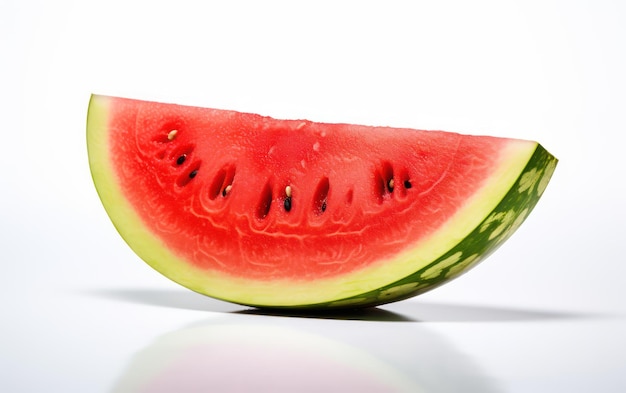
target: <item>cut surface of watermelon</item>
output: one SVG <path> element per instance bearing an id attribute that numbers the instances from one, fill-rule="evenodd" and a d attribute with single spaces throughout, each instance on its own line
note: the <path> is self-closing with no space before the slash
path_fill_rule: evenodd
<path id="1" fill-rule="evenodd" d="M 492 252 L 519 227 L 542 195 L 558 161 L 536 142 L 444 132 L 344 124 L 327 124 L 301 120 L 279 120 L 254 114 L 94 95 L 88 109 L 87 136 L 90 168 L 99 196 L 114 225 L 131 248 L 152 267 L 171 279 L 195 291 L 224 300 L 259 307 L 359 307 L 376 305 L 417 295 L 462 274 Z"/>

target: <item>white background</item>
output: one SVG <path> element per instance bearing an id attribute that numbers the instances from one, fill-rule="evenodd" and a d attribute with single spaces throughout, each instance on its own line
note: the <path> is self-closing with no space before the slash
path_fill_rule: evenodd
<path id="1" fill-rule="evenodd" d="M 0 251 L 0 307 L 0 392 L 91 392 L 152 390 L 173 391 L 270 391 L 391 391 L 620 392 L 626 390 L 625 259 L 621 240 L 626 232 L 623 137 L 626 126 L 626 6 L 620 1 L 379 1 L 170 1 L 5 1 L 0 2 Z M 538 140 L 561 161 L 542 200 L 523 226 L 497 253 L 462 278 L 420 297 L 364 312 L 324 318 L 266 315 L 197 295 L 168 281 L 139 260 L 118 236 L 99 202 L 89 175 L 85 142 L 86 107 L 91 93 L 248 111 L 278 117 L 445 130 Z"/>

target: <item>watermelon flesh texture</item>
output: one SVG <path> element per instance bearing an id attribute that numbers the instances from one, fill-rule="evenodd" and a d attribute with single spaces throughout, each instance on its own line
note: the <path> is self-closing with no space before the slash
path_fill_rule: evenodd
<path id="1" fill-rule="evenodd" d="M 258 307 L 319 308 L 373 306 L 414 296 L 441 285 L 473 267 L 491 253 L 518 228 L 541 197 L 558 161 L 536 142 L 435 131 L 320 123 L 303 120 L 278 120 L 253 114 L 93 95 L 89 105 L 87 131 L 89 161 L 96 189 L 114 225 L 131 248 L 152 267 L 171 279 L 195 291 L 224 300 Z"/>

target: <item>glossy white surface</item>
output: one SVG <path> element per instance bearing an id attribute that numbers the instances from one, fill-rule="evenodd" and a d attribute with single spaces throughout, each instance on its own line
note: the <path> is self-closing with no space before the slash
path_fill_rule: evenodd
<path id="1" fill-rule="evenodd" d="M 306 2 L 68 2 L 7 1 L 0 4 L 0 102 L 2 125 L 0 163 L 0 308 L 0 392 L 268 391 L 583 392 L 621 392 L 626 390 L 625 262 L 622 241 L 626 228 L 623 140 L 626 102 L 626 7 L 612 1 L 470 2 Z M 120 239 L 102 209 L 92 185 L 87 164 L 84 123 L 91 92 L 256 112 L 274 116 L 481 133 L 537 140 L 562 160 L 542 200 L 519 231 L 487 261 L 456 281 L 420 297 L 367 311 L 325 315 L 273 315 L 203 297 L 167 281 L 138 259 Z"/>

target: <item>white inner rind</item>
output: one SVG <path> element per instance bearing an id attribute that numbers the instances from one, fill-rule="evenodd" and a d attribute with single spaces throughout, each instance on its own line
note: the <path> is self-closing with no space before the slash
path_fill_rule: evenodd
<path id="1" fill-rule="evenodd" d="M 482 187 L 438 230 L 395 257 L 381 261 L 358 271 L 337 277 L 311 281 L 281 280 L 262 281 L 231 276 L 217 271 L 201 270 L 170 252 L 142 221 L 123 194 L 109 156 L 108 139 L 108 117 L 109 97 L 93 95 L 90 101 L 87 128 L 87 140 L 91 172 L 97 190 L 104 206 L 117 230 L 129 245 L 145 262 L 170 279 L 192 290 L 217 298 L 237 303 L 264 306 L 291 306 L 323 303 L 354 296 L 383 287 L 401 279 L 423 268 L 447 252 L 470 234 L 494 209 L 515 183 L 538 146 L 534 141 L 511 140 L 501 152 L 498 165 Z"/>

